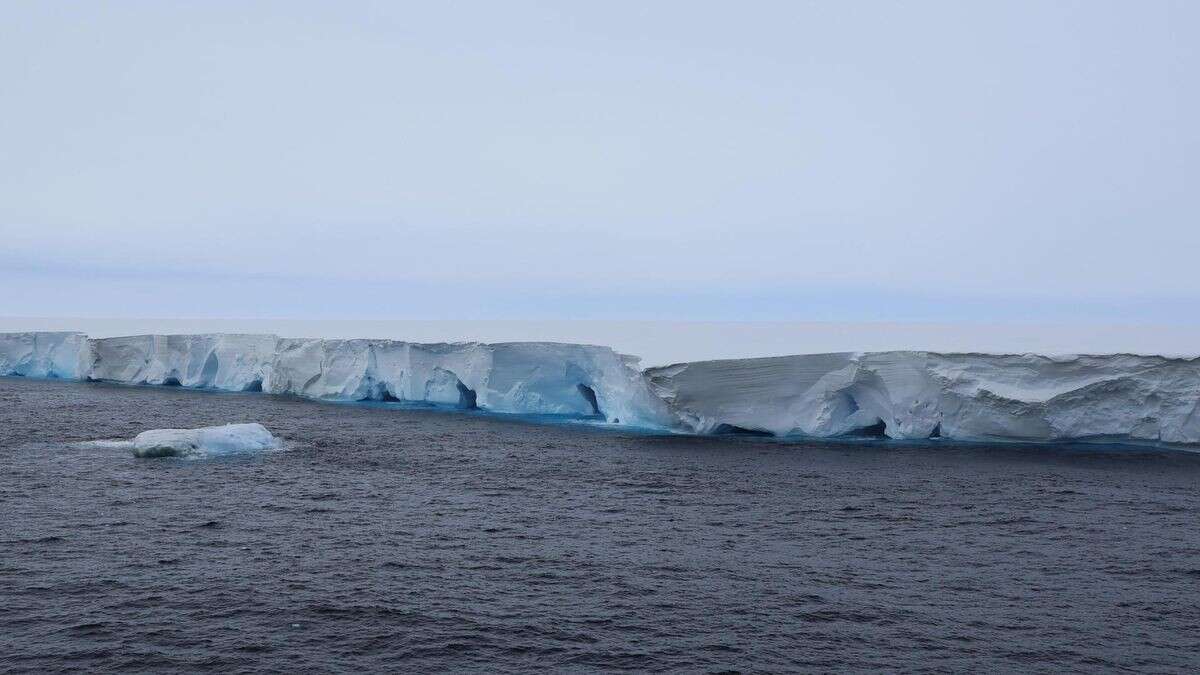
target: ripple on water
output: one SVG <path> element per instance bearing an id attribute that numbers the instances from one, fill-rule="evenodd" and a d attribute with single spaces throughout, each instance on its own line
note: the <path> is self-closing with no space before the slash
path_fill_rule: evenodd
<path id="1" fill-rule="evenodd" d="M 670 437 L 530 425 L 479 416 L 316 403 L 261 395 L 220 395 L 77 383 L 0 380 L 0 495 L 0 664 L 14 670 L 373 670 L 525 672 L 531 670 L 838 671 L 1193 670 L 1200 611 L 1190 602 L 1200 583 L 1200 536 L 1192 518 L 1200 504 L 1200 457 L 1183 454 L 973 446 L 889 447 Z M 253 418 L 289 441 L 290 452 L 185 462 L 137 460 L 114 445 L 70 445 L 84 438 L 127 438 L 150 427 L 197 427 Z"/>

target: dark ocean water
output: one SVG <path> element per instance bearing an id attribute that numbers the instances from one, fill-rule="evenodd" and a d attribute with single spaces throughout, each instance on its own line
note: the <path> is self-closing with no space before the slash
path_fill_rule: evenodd
<path id="1" fill-rule="evenodd" d="M 1200 663 L 1200 455 L 1149 449 L 787 444 L 749 439 L 661 437 L 522 423 L 478 415 L 325 404 L 259 395 L 0 379 L 0 671 L 526 671 L 533 670 L 1194 672 Z M 123 451 L 73 447 L 74 441 L 130 437 L 144 429 L 259 421 L 289 442 L 287 451 L 200 460 L 136 459 Z"/>

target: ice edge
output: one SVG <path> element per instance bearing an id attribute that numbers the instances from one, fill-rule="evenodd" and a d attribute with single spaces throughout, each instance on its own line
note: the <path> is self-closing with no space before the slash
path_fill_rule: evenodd
<path id="1" fill-rule="evenodd" d="M 371 339 L 312 339 L 243 334 L 147 335 L 94 339 L 77 332 L 0 333 L 0 375 L 101 381 L 235 391 L 258 391 L 332 401 L 395 401 L 484 410 L 503 414 L 565 416 L 631 427 L 700 434 L 819 438 L 1047 442 L 1056 441 L 1150 442 L 1177 445 L 1200 445 L 1200 358 L 1126 354 L 1078 355 L 947 353 L 920 351 L 852 352 L 689 362 L 639 370 L 636 359 L 603 346 L 545 342 L 491 343 L 420 343 Z"/>

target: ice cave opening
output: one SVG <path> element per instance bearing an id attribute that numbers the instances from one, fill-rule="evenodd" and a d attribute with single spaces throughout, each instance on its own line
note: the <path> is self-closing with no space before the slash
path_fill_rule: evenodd
<path id="1" fill-rule="evenodd" d="M 459 380 L 456 385 L 460 396 L 458 404 L 459 408 L 471 410 L 477 408 L 477 393 L 472 389 L 468 387 Z"/>
<path id="2" fill-rule="evenodd" d="M 712 435 L 731 436 L 772 437 L 775 435 L 772 432 L 764 430 L 746 428 L 726 423 L 720 423 L 712 431 Z"/>
<path id="3" fill-rule="evenodd" d="M 887 425 L 881 418 L 876 423 L 849 431 L 845 435 L 846 437 L 859 438 L 887 438 L 886 429 L 887 431 Z"/>
<path id="4" fill-rule="evenodd" d="M 577 389 L 591 407 L 591 416 L 603 417 L 603 413 L 600 408 L 594 389 L 581 383 L 577 385 Z"/>

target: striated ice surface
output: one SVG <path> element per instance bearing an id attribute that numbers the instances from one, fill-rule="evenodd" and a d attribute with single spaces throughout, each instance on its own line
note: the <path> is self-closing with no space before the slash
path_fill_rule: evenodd
<path id="1" fill-rule="evenodd" d="M 1006 440 L 1039 441 L 1082 439 L 1158 441 L 1173 443 L 1200 443 L 1200 360 L 1130 355 L 1066 356 L 959 354 L 901 351 L 895 352 L 830 354 L 688 363 L 646 370 L 646 377 L 687 429 L 699 433 L 766 433 L 779 436 L 877 436 L 899 439 L 949 438 L 967 440 Z"/>
<path id="2" fill-rule="evenodd" d="M 87 379 L 135 384 L 169 385 L 237 391 L 262 390 L 262 383 L 276 355 L 277 337 L 265 335 L 143 335 L 89 340 L 91 363 L 86 373 Z"/>
<path id="3" fill-rule="evenodd" d="M 263 425 L 255 423 L 245 423 L 189 429 L 156 429 L 140 433 L 130 443 L 134 455 L 139 457 L 194 456 L 262 451 L 279 447 L 280 443 Z"/>
<path id="4" fill-rule="evenodd" d="M 824 354 L 684 363 L 640 371 L 636 359 L 601 346 L 555 343 L 475 343 L 429 344 L 363 339 L 337 340 L 281 338 L 269 335 L 175 335 L 88 339 L 80 333 L 0 333 L 0 375 L 56 377 L 283 394 L 338 401 L 400 401 L 511 413 L 585 417 L 628 425 L 706 434 L 753 434 L 778 436 L 1040 441 L 1097 439 L 1200 444 L 1200 359 L 1129 355 L 1067 356 L 957 354 L 911 351 Z"/>
<path id="5" fill-rule="evenodd" d="M 513 413 L 590 416 L 653 426 L 666 426 L 672 419 L 665 405 L 654 397 L 633 360 L 604 347 L 549 343 L 498 343 L 421 344 L 386 340 L 329 340 L 279 339 L 277 355 L 264 382 L 264 391 L 323 399 L 350 400 L 409 401 Z"/>
<path id="6" fill-rule="evenodd" d="M 74 379 L 83 379 L 89 366 L 88 340 L 85 334 L 73 332 L 28 332 L 24 333 L 0 333 L 0 375 Z"/>
<path id="7" fill-rule="evenodd" d="M 664 428 L 674 426 L 674 417 L 664 402 L 655 397 L 637 366 L 637 360 L 601 346 L 552 343 L 481 343 L 423 344 L 398 341 L 359 339 L 341 340 L 281 338 L 270 335 L 147 335 L 89 340 L 77 333 L 73 349 L 64 350 L 81 365 L 57 376 L 132 384 L 165 385 L 233 391 L 257 391 L 339 401 L 396 401 L 484 409 L 492 412 L 589 417 L 640 426 Z M 25 353 L 31 350 L 25 345 L 55 334 L 0 334 L 0 353 Z M 24 366 L 28 358 L 0 361 L 0 374 L 46 375 Z"/>

